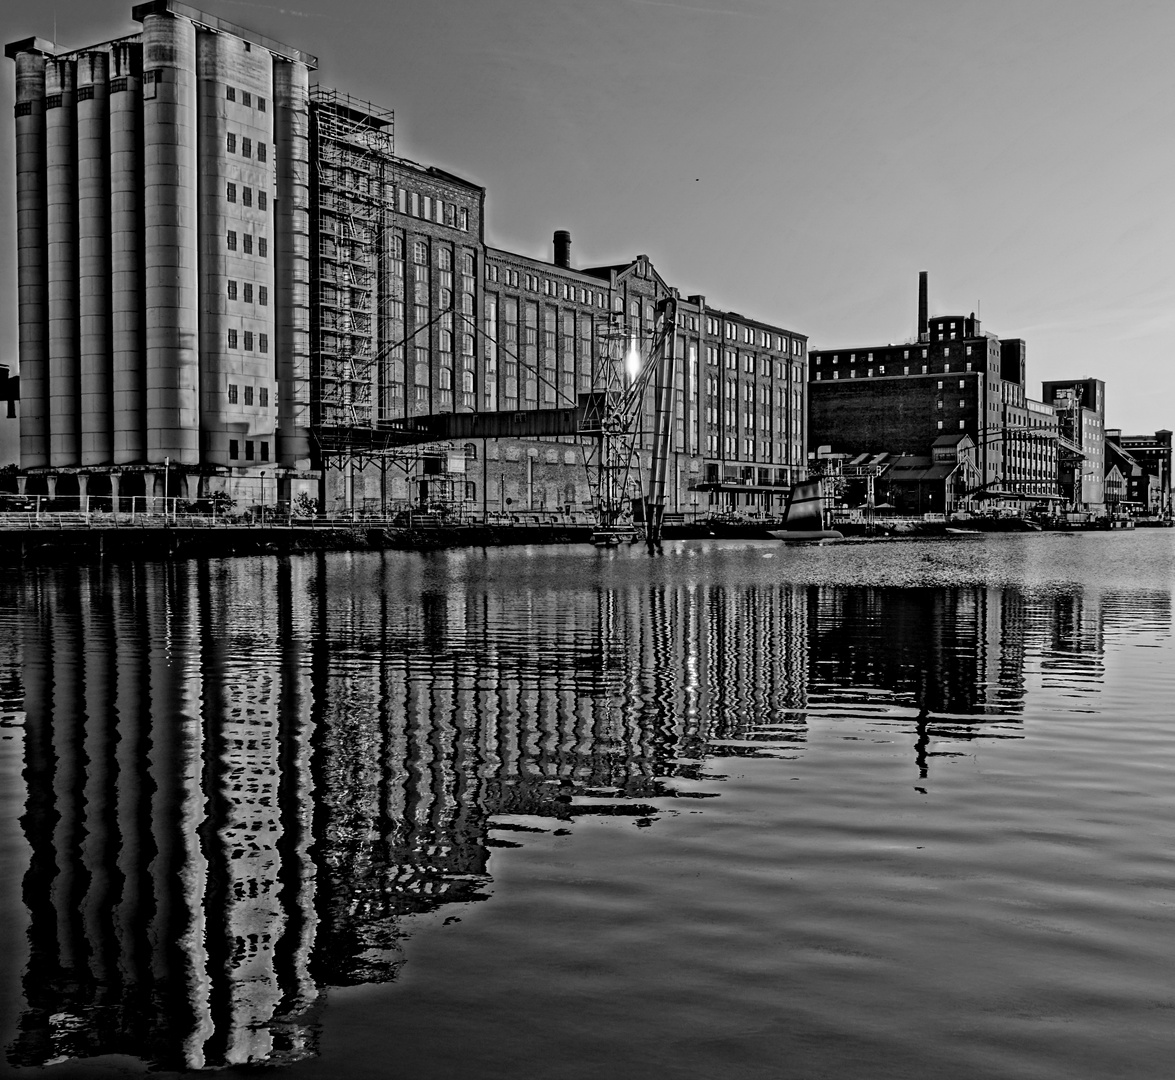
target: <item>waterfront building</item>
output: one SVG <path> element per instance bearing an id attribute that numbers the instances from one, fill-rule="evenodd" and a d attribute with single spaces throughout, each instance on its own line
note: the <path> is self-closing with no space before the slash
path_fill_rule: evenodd
<path id="1" fill-rule="evenodd" d="M 1172 503 L 1172 431 L 1163 428 L 1151 435 L 1124 435 L 1120 429 L 1106 429 L 1107 453 L 1111 442 L 1119 453 L 1127 454 L 1137 464 L 1148 479 L 1141 483 L 1150 494 L 1137 500 L 1148 513 L 1170 515 Z"/>
<path id="2" fill-rule="evenodd" d="M 920 274 L 918 330 L 916 338 L 900 344 L 812 350 L 809 372 L 809 439 L 812 446 L 827 446 L 832 454 L 858 455 L 883 453 L 931 459 L 934 441 L 948 435 L 966 435 L 975 446 L 976 484 L 959 497 L 1018 509 L 1058 501 L 1057 478 L 1058 447 L 1056 418 L 1052 405 L 1030 399 L 1026 392 L 1026 343 L 1020 338 L 1003 339 L 983 330 L 976 314 L 929 317 L 926 272 Z"/>
<path id="3" fill-rule="evenodd" d="M 1084 379 L 1048 381 L 1042 384 L 1043 398 L 1057 410 L 1059 433 L 1069 445 L 1078 447 L 1080 453 L 1064 454 L 1060 462 L 1060 483 L 1062 492 L 1074 508 L 1102 515 L 1105 509 L 1104 479 L 1106 470 L 1105 433 L 1105 383 L 1101 379 Z"/>
<path id="4" fill-rule="evenodd" d="M 222 490 L 243 504 L 311 497 L 325 510 L 359 511 L 435 503 L 484 513 L 586 508 L 592 498 L 573 410 L 597 384 L 593 367 L 605 342 L 624 339 L 646 355 L 660 339 L 662 301 L 676 298 L 676 326 L 668 330 L 676 366 L 667 511 L 774 510 L 805 467 L 806 338 L 792 330 L 708 306 L 703 295 L 680 296 L 643 254 L 609 266 L 573 267 L 568 233 L 557 233 L 550 263 L 485 244 L 485 189 L 454 174 L 395 155 L 393 113 L 312 83 L 316 57 L 173 0 L 151 0 L 132 9 L 142 31 L 82 49 L 64 50 L 38 37 L 12 42 L 5 53 L 15 61 L 20 353 L 20 484 L 29 494 L 198 498 Z M 652 391 L 636 437 L 642 468 L 649 468 Z M 497 424 L 451 421 L 457 415 L 512 417 Z M 534 415 L 561 408 L 568 416 L 544 427 Z"/>

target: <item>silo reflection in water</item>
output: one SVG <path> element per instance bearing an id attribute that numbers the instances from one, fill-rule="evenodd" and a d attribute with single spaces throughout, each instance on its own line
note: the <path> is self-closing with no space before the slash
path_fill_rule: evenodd
<path id="1" fill-rule="evenodd" d="M 931 714 L 937 738 L 975 738 L 994 722 L 1007 737 L 1022 707 L 1026 651 L 1070 680 L 1098 670 L 1105 619 L 1137 619 L 1138 609 L 990 588 L 903 590 L 667 579 L 579 589 L 556 577 L 504 582 L 468 566 L 391 553 L 53 570 L 6 587 L 22 614 L 26 801 L 22 826 L 32 855 L 24 885 L 32 954 L 24 978 L 25 1010 L 8 1058 L 21 1066 L 125 1052 L 173 1069 L 290 1062 L 317 1052 L 317 1013 L 327 987 L 394 980 L 415 915 L 486 899 L 493 849 L 533 828 L 560 828 L 586 814 L 621 814 L 647 825 L 679 805 L 710 755 L 788 755 L 804 747 L 810 718 L 887 702 L 910 731 L 910 759 L 924 779 L 931 763 L 914 718 Z"/>

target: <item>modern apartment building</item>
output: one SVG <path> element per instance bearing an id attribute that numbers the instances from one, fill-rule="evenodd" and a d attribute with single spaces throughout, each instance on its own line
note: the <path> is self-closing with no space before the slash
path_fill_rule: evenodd
<path id="1" fill-rule="evenodd" d="M 791 330 L 707 306 L 704 296 L 681 297 L 642 254 L 610 266 L 574 268 L 568 234 L 558 233 L 550 263 L 486 245 L 483 226 L 485 189 L 454 174 L 396 156 L 392 113 L 312 83 L 316 57 L 172 0 L 151 0 L 131 10 L 141 32 L 69 52 L 36 37 L 7 45 L 16 70 L 21 485 L 29 494 L 199 497 L 222 489 L 244 503 L 312 495 L 329 511 L 425 502 L 441 490 L 466 507 L 487 512 L 586 505 L 592 498 L 573 418 L 548 431 L 531 414 L 576 407 L 594 387 L 604 343 L 623 339 L 644 356 L 668 332 L 674 353 L 672 446 L 667 510 L 774 508 L 805 465 L 806 338 Z M 460 414 L 519 416 L 516 432 L 498 424 L 422 422 Z M 636 439 L 647 469 L 652 429 L 650 400 Z M 676 327 L 665 329 L 657 317 L 665 298 L 676 299 Z"/>

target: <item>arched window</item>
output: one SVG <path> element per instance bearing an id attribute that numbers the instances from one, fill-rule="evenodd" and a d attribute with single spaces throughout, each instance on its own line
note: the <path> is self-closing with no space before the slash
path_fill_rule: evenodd
<path id="1" fill-rule="evenodd" d="M 462 257 L 462 272 L 463 274 L 472 276 L 475 272 L 474 259 L 472 254 L 468 253 L 464 253 Z"/>
<path id="2" fill-rule="evenodd" d="M 463 445 L 464 454 L 467 460 L 477 460 L 478 454 L 476 444 L 471 442 Z"/>
<path id="3" fill-rule="evenodd" d="M 461 346 L 462 356 L 471 357 L 474 355 L 474 339 L 472 334 L 463 334 L 461 338 Z"/>
<path id="4" fill-rule="evenodd" d="M 442 353 L 452 353 L 453 349 L 453 336 L 451 331 L 447 330 L 441 330 L 439 334 L 439 351 Z"/>
<path id="5" fill-rule="evenodd" d="M 428 259 L 428 253 L 427 244 L 422 241 L 414 242 L 413 251 L 413 261 L 418 265 L 427 265 Z"/>
<path id="6" fill-rule="evenodd" d="M 475 393 L 474 374 L 472 369 L 465 368 L 462 374 L 462 391 L 469 394 Z"/>
<path id="7" fill-rule="evenodd" d="M 452 266 L 452 252 L 446 248 L 441 248 L 438 253 L 437 263 L 441 270 L 451 270 Z"/>
<path id="8" fill-rule="evenodd" d="M 391 253 L 393 258 L 399 259 L 403 259 L 404 253 L 404 241 L 402 237 L 393 235 L 391 243 Z"/>

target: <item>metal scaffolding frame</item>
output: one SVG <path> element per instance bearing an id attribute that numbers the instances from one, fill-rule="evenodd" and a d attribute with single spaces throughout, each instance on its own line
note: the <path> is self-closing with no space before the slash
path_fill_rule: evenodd
<path id="1" fill-rule="evenodd" d="M 380 337 L 382 298 L 379 287 L 387 224 L 392 208 L 388 194 L 394 171 L 394 114 L 330 88 L 311 88 L 313 216 L 312 282 L 314 291 L 311 362 L 311 430 L 324 468 L 342 467 L 359 447 L 370 453 L 377 446 Z"/>

